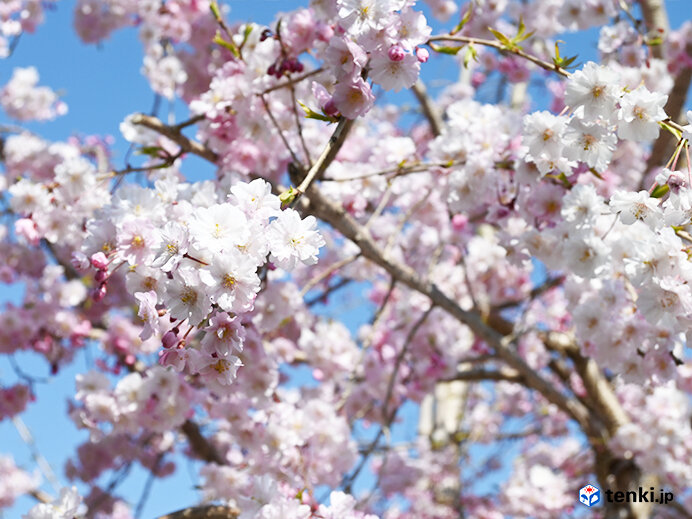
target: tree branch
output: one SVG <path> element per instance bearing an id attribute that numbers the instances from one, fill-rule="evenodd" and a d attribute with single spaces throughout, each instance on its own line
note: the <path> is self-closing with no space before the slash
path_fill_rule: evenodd
<path id="1" fill-rule="evenodd" d="M 441 134 L 444 124 L 440 115 L 429 96 L 424 83 L 419 79 L 412 87 L 413 92 L 421 106 L 423 113 L 428 121 L 432 132 L 435 137 L 439 136 Z"/>
<path id="2" fill-rule="evenodd" d="M 166 137 L 177 144 L 183 151 L 194 154 L 211 162 L 216 163 L 220 157 L 215 152 L 198 142 L 194 141 L 183 135 L 179 127 L 166 125 L 158 118 L 143 114 L 135 114 L 132 118 L 132 124 L 146 127 Z"/>
<path id="3" fill-rule="evenodd" d="M 644 20 L 648 31 L 653 32 L 658 36 L 665 37 L 668 33 L 670 28 L 664 0 L 639 0 Z M 658 59 L 663 58 L 663 45 L 649 46 L 652 56 Z M 673 115 L 677 117 L 677 113 Z"/>
<path id="4" fill-rule="evenodd" d="M 183 509 L 160 517 L 157 519 L 235 519 L 239 516 L 240 511 L 234 507 L 222 505 L 204 505 Z"/>
<path id="5" fill-rule="evenodd" d="M 309 202 L 304 203 L 307 210 L 329 224 L 359 246 L 364 256 L 390 273 L 396 280 L 430 298 L 436 306 L 441 307 L 461 323 L 467 325 L 480 338 L 486 341 L 509 366 L 517 370 L 525 379 L 528 386 L 542 394 L 546 399 L 575 419 L 586 432 L 591 428 L 588 412 L 580 403 L 561 393 L 527 364 L 510 346 L 503 336 L 486 324 L 478 313 L 465 311 L 454 301 L 447 296 L 434 284 L 421 278 L 410 267 L 388 258 L 375 242 L 367 230 L 362 227 L 358 222 L 339 205 L 326 198 L 313 184 L 306 192 Z"/>
<path id="6" fill-rule="evenodd" d="M 473 369 L 469 370 L 460 371 L 454 375 L 444 380 L 444 382 L 459 381 L 482 381 L 487 380 L 512 382 L 524 385 L 525 382 L 522 376 L 514 370 L 506 369 L 491 370 L 485 369 Z"/>
<path id="7" fill-rule="evenodd" d="M 314 164 L 296 189 L 297 193 L 295 200 L 296 202 L 301 195 L 305 193 L 315 179 L 320 179 L 326 170 L 332 162 L 343 145 L 348 134 L 354 123 L 354 120 L 342 117 L 339 121 L 335 130 L 320 156 Z"/>
<path id="8" fill-rule="evenodd" d="M 672 118 L 679 121 L 684 119 L 687 96 L 692 80 L 692 67 L 688 66 L 678 71 L 678 75 L 675 78 L 673 86 L 664 109 L 667 115 Z M 674 152 L 676 141 L 675 137 L 666 131 L 661 131 L 658 137 L 654 143 L 647 161 L 645 173 L 651 171 L 654 167 L 663 165 Z M 686 53 L 692 57 L 692 42 L 688 42 L 686 49 Z"/>
<path id="9" fill-rule="evenodd" d="M 182 425 L 181 430 L 187 438 L 193 452 L 201 459 L 209 463 L 215 463 L 221 465 L 225 465 L 226 461 L 218 452 L 215 447 L 211 444 L 207 438 L 203 436 L 198 425 L 194 421 L 188 420 Z"/>
<path id="10" fill-rule="evenodd" d="M 556 73 L 564 77 L 569 77 L 571 74 L 564 69 L 554 64 L 541 59 L 533 55 L 527 53 L 519 48 L 509 48 L 498 41 L 457 35 L 439 35 L 431 37 L 426 44 L 433 43 L 439 41 L 451 41 L 470 44 L 475 44 L 494 48 L 502 52 L 508 52 L 523 58 L 546 70 Z M 430 47 L 435 50 L 433 46 Z"/>

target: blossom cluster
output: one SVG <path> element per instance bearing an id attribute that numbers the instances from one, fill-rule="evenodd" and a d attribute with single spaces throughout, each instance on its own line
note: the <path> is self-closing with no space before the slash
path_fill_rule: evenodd
<path id="1" fill-rule="evenodd" d="M 251 311 L 261 284 L 260 271 L 270 268 L 294 269 L 298 263 L 313 264 L 324 242 L 317 230 L 315 218 L 311 216 L 302 219 L 294 209 L 281 210 L 279 197 L 271 193 L 271 186 L 264 180 L 235 184 L 224 199 L 211 183 L 188 187 L 170 179 L 157 181 L 154 190 L 132 185 L 120 189 L 110 204 L 100 209 L 86 225 L 87 233 L 81 252 L 74 255 L 73 262 L 78 269 L 92 269 L 96 284 L 91 296 L 97 301 L 103 300 L 113 279 L 123 275 L 126 288 L 139 303 L 138 315 L 144 325 L 139 337 L 146 342 L 158 339 L 163 346 L 160 362 L 164 365 L 202 375 L 208 387 L 217 393 L 227 392 L 241 362 L 234 352 L 242 351 L 244 335 L 240 317 Z M 194 329 L 204 332 L 204 338 L 197 348 L 186 348 L 186 340 Z"/>
<path id="2" fill-rule="evenodd" d="M 10 457 L 0 456 L 0 508 L 4 508 L 12 506 L 16 498 L 37 488 L 40 478 L 35 474 L 32 476 L 15 465 L 14 460 Z"/>
<path id="3" fill-rule="evenodd" d="M 20 37 L 24 32 L 33 33 L 36 29 L 44 20 L 44 10 L 51 7 L 57 0 L 11 0 L 3 3 L 0 13 L 0 60 L 10 56 Z"/>
<path id="4" fill-rule="evenodd" d="M 692 471 L 687 461 L 692 451 L 692 445 L 689 440 L 691 431 L 690 424 L 691 411 L 688 400 L 678 389 L 671 385 L 658 386 L 650 392 L 643 391 L 641 387 L 634 384 L 627 384 L 620 388 L 619 395 L 632 415 L 633 421 L 620 427 L 611 441 L 615 451 L 627 459 L 633 459 L 645 470 L 658 476 L 664 484 L 681 491 L 689 486 L 692 481 Z M 688 372 L 685 377 L 685 388 L 689 387 L 690 377 Z"/>
<path id="5" fill-rule="evenodd" d="M 15 68 L 9 81 L 0 91 L 0 104 L 8 116 L 19 121 L 38 120 L 49 120 L 67 113 L 67 105 L 59 99 L 57 94 L 46 86 L 38 87 L 39 76 L 35 67 Z"/>

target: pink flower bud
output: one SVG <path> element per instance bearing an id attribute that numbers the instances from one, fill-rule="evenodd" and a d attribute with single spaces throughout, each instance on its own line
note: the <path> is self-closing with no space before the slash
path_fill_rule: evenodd
<path id="1" fill-rule="evenodd" d="M 107 283 L 104 282 L 99 285 L 98 289 L 97 289 L 93 292 L 92 297 L 95 302 L 99 302 L 103 300 L 106 295 L 107 291 Z"/>
<path id="2" fill-rule="evenodd" d="M 400 45 L 395 45 L 389 48 L 388 55 L 389 59 L 396 62 L 401 61 L 405 58 L 405 51 Z"/>
<path id="3" fill-rule="evenodd" d="M 422 63 L 426 63 L 428 61 L 429 57 L 429 52 L 427 49 L 423 48 L 417 47 L 415 52 L 417 57 L 418 61 Z"/>
<path id="4" fill-rule="evenodd" d="M 102 269 L 98 269 L 94 277 L 95 281 L 99 283 L 101 283 L 107 279 L 108 275 L 108 274 L 107 270 Z"/>
<path id="5" fill-rule="evenodd" d="M 106 256 L 103 252 L 98 252 L 93 254 L 90 259 L 92 266 L 98 269 L 106 269 L 108 265 L 108 260 Z"/>
<path id="6" fill-rule="evenodd" d="M 324 113 L 329 116 L 334 117 L 338 115 L 338 110 L 332 98 L 324 105 Z"/>
<path id="7" fill-rule="evenodd" d="M 174 347 L 178 341 L 177 335 L 173 331 L 169 331 L 164 334 L 162 341 L 162 346 L 167 349 Z"/>
<path id="8" fill-rule="evenodd" d="M 468 224 L 468 218 L 464 215 L 458 214 L 453 216 L 452 221 L 452 226 L 455 231 L 460 232 L 466 228 Z"/>
<path id="9" fill-rule="evenodd" d="M 478 87 L 486 81 L 486 75 L 479 71 L 476 71 L 472 73 L 472 75 L 471 82 L 473 87 L 476 88 Z"/>

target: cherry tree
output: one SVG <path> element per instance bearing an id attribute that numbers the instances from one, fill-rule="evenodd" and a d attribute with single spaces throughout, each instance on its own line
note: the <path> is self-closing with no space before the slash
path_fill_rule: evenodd
<path id="1" fill-rule="evenodd" d="M 236 22 L 225 5 L 206 0 L 77 0 L 73 27 L 85 44 L 107 44 L 111 33 L 135 26 L 143 47 L 142 69 L 156 96 L 185 106 L 189 116 L 179 122 L 144 113 L 122 114 L 121 136 L 135 153 L 118 160 L 108 139 L 91 135 L 53 143 L 25 128 L 25 122 L 53 120 L 68 108 L 35 67 L 17 68 L 1 81 L 0 104 L 9 124 L 2 127 L 0 280 L 25 286 L 21 302 L 5 304 L 0 317 L 0 355 L 30 352 L 33 365 L 14 364 L 19 383 L 0 386 L 0 420 L 17 419 L 34 401 L 33 367 L 46 365 L 56 378 L 86 349 L 96 358 L 92 369 L 78 374 L 67 420 L 89 434 L 61 472 L 62 491 L 51 495 L 31 467 L 19 467 L 9 452 L 0 453 L 0 510 L 27 493 L 37 500 L 26 519 L 139 518 L 154 480 L 171 477 L 181 456 L 199 461 L 200 501 L 166 518 L 423 519 L 530 517 L 692 518 L 692 361 L 686 346 L 692 321 L 692 178 L 689 149 L 692 115 L 684 109 L 692 75 L 692 21 L 671 30 L 663 0 L 314 0 L 266 25 Z M 0 5 L 0 53 L 10 61 L 23 33 L 37 31 L 53 1 L 11 0 Z M 561 34 L 598 28 L 599 62 L 583 62 L 558 40 Z M 370 316 L 357 330 L 346 325 L 332 302 L 346 290 Z M 123 495 L 118 486 L 133 463 L 151 474 L 141 496 Z M 193 155 L 213 165 L 214 181 L 189 181 Z M 589 511 L 579 503 L 579 490 L 589 484 L 601 489 L 601 506 Z M 454 80 L 432 89 L 439 63 Z M 389 92 L 411 93 L 410 102 L 392 102 Z M 417 424 L 403 415 L 407 406 L 416 409 Z"/>

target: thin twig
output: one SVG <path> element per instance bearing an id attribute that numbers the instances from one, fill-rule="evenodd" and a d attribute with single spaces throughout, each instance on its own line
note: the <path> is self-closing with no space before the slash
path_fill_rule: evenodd
<path id="1" fill-rule="evenodd" d="M 330 286 L 324 291 L 320 294 L 309 300 L 305 302 L 306 306 L 310 307 L 322 302 L 330 295 L 338 290 L 351 283 L 354 280 L 349 278 L 344 278 L 335 284 Z"/>
<path id="2" fill-rule="evenodd" d="M 433 303 L 414 324 L 406 337 L 404 344 L 401 351 L 397 357 L 393 371 L 388 383 L 385 399 L 383 400 L 382 415 L 388 428 L 390 423 L 388 413 L 387 414 L 389 401 L 391 398 L 396 379 L 401 365 L 411 343 L 415 335 L 435 307 Z"/>
<path id="3" fill-rule="evenodd" d="M 329 277 L 335 272 L 357 260 L 360 256 L 360 254 L 356 254 L 354 255 L 340 260 L 331 265 L 325 270 L 308 281 L 301 291 L 301 297 L 308 293 L 310 290 L 321 282 Z"/>
<path id="4" fill-rule="evenodd" d="M 145 482 L 142 493 L 135 509 L 135 519 L 139 519 L 150 493 L 156 474 L 160 467 L 166 453 L 160 453 L 157 458 Z"/>
<path id="5" fill-rule="evenodd" d="M 561 67 L 553 63 L 548 62 L 526 52 L 518 48 L 510 48 L 495 40 L 490 40 L 472 37 L 453 35 L 440 35 L 431 37 L 428 41 L 428 44 L 439 41 L 451 41 L 469 44 L 475 44 L 494 48 L 500 51 L 514 54 L 525 59 L 546 70 L 556 73 L 568 78 L 571 74 Z"/>
<path id="6" fill-rule="evenodd" d="M 283 131 L 279 125 L 271 110 L 269 105 L 264 95 L 260 95 L 260 98 L 271 121 L 278 133 L 281 139 L 293 160 L 294 164 L 299 165 L 301 163 L 297 156 L 290 145 Z"/>
<path id="7" fill-rule="evenodd" d="M 62 487 L 49 463 L 39 450 L 34 438 L 29 429 L 20 416 L 17 415 L 12 417 L 12 421 L 22 440 L 28 447 L 32 457 L 48 482 L 56 492 L 59 492 Z"/>
<path id="8" fill-rule="evenodd" d="M 341 182 L 356 181 L 379 176 L 383 176 L 393 174 L 392 179 L 409 174 L 423 172 L 428 172 L 433 168 L 440 168 L 447 169 L 460 164 L 458 161 L 449 161 L 442 163 L 427 163 L 415 164 L 408 166 L 399 166 L 385 170 L 355 176 L 339 178 L 324 178 L 323 181 L 336 182 Z"/>
<path id="9" fill-rule="evenodd" d="M 167 125 L 157 118 L 143 114 L 135 114 L 132 118 L 132 124 L 143 126 L 155 131 L 174 142 L 183 150 L 198 156 L 213 163 L 217 162 L 219 157 L 214 151 L 197 142 L 190 139 L 181 133 L 180 129 L 174 126 Z"/>
<path id="10" fill-rule="evenodd" d="M 274 91 L 285 88 L 303 81 L 308 78 L 323 72 L 322 67 L 317 69 L 313 70 L 280 83 L 266 89 L 259 94 L 261 95 L 265 95 Z"/>

